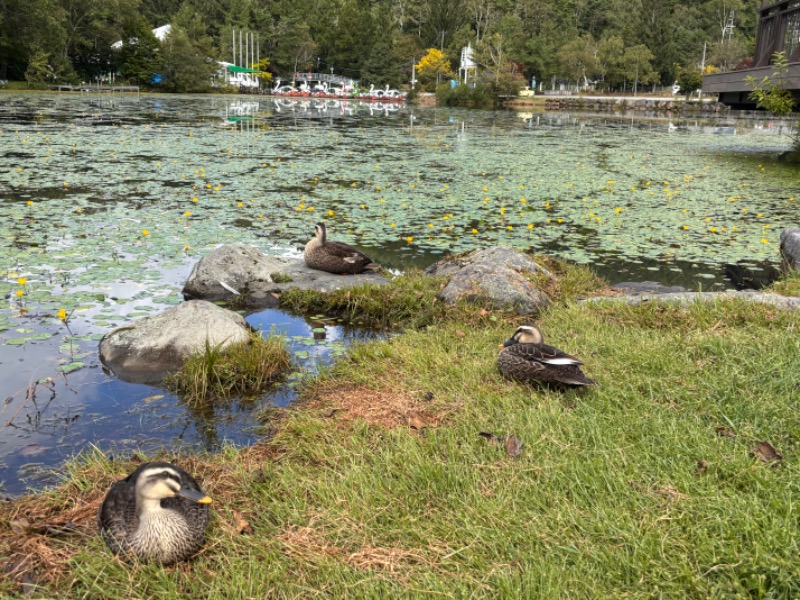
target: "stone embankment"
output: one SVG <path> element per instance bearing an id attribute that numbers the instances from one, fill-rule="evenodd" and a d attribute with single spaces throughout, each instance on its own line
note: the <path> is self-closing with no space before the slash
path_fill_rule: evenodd
<path id="1" fill-rule="evenodd" d="M 545 98 L 545 110 L 557 111 L 620 112 L 651 112 L 698 116 L 706 116 L 726 114 L 731 110 L 723 104 L 716 102 L 707 102 L 685 101 L 681 99 L 657 98 L 607 98 L 571 96 L 558 96 Z"/>

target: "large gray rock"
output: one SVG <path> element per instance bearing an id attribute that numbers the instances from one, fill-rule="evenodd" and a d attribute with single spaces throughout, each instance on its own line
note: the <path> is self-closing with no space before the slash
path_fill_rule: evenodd
<path id="1" fill-rule="evenodd" d="M 764 304 L 787 310 L 800 310 L 800 297 L 789 297 L 776 294 L 748 290 L 746 291 L 700 292 L 663 293 L 643 293 L 635 295 L 628 295 L 609 297 L 588 298 L 580 301 L 595 303 L 621 303 L 631 305 L 636 305 L 650 302 L 657 303 L 670 303 L 685 306 L 697 303 L 706 303 L 729 299 L 737 299 L 749 302 Z"/>
<path id="2" fill-rule="evenodd" d="M 302 259 L 283 258 L 265 255 L 256 249 L 245 245 L 235 244 L 221 246 L 200 260 L 194 267 L 182 291 L 186 299 L 201 299 L 213 301 L 238 299 L 245 305 L 258 308 L 277 306 L 281 292 L 291 289 L 308 289 L 325 292 L 361 285 L 366 283 L 380 285 L 389 283 L 387 278 L 375 273 L 364 273 L 356 275 L 339 275 L 309 269 Z"/>
<path id="3" fill-rule="evenodd" d="M 796 270 L 800 270 L 800 228 L 791 228 L 783 231 L 780 238 L 780 250 L 786 269 Z"/>
<path id="4" fill-rule="evenodd" d="M 179 370 L 189 355 L 205 349 L 206 341 L 212 346 L 224 348 L 231 344 L 248 341 L 251 329 L 240 314 L 219 307 L 207 301 L 193 300 L 170 308 L 159 314 L 138 319 L 105 335 L 100 342 L 100 361 L 120 379 L 136 383 L 159 383 L 166 374 Z"/>
<path id="5" fill-rule="evenodd" d="M 550 303 L 549 297 L 533 283 L 531 276 L 535 275 L 553 278 L 552 274 L 525 254 L 507 247 L 491 247 L 438 262 L 427 269 L 426 273 L 432 275 L 448 275 L 452 277 L 439 296 L 445 302 L 454 303 L 460 300 L 467 300 L 500 308 L 513 308 L 518 314 L 525 315 L 536 314 Z"/>

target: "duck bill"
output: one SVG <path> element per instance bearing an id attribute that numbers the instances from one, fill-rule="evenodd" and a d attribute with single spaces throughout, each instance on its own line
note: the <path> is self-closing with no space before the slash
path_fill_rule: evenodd
<path id="1" fill-rule="evenodd" d="M 185 487 L 183 487 L 179 490 L 178 495 L 180 496 L 201 504 L 208 504 L 212 503 L 212 499 L 204 493 L 200 491 Z"/>
<path id="2" fill-rule="evenodd" d="M 517 342 L 512 338 L 507 339 L 504 343 L 500 345 L 501 348 L 506 347 L 508 347 L 513 345 Z"/>

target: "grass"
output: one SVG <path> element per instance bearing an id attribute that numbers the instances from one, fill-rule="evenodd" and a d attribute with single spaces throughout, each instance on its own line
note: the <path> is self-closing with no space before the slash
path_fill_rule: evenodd
<path id="1" fill-rule="evenodd" d="M 772 285 L 771 291 L 784 296 L 800 296 L 800 272 L 796 271 L 790 271 Z"/>
<path id="2" fill-rule="evenodd" d="M 800 363 L 800 314 L 727 299 L 684 308 L 652 302 L 633 307 L 614 303 L 555 303 L 539 320 L 546 341 L 584 359 L 586 373 L 601 384 L 582 393 L 534 389 L 502 379 L 496 368 L 496 349 L 518 323 L 500 312 L 495 319 L 472 319 L 469 306 L 385 341 L 360 345 L 304 390 L 304 404 L 286 412 L 272 438 L 251 448 L 177 460 L 200 479 L 215 501 L 207 548 L 190 563 L 171 568 L 123 563 L 109 556 L 95 532 L 93 512 L 111 482 L 136 466 L 93 453 L 70 465 L 63 488 L 0 505 L 0 557 L 29 560 L 24 570 L 46 585 L 40 596 L 71 598 L 273 598 L 314 597 L 349 598 L 680 598 L 739 597 L 790 598 L 800 595 L 797 524 L 800 416 L 796 409 Z M 486 441 L 478 432 L 517 436 L 524 441 L 519 458 L 509 457 L 502 445 Z M 44 524 L 67 520 L 79 525 L 79 533 L 58 537 L 41 534 Z M 785 458 L 769 465 L 752 454 L 757 442 L 770 442 Z M 19 589 L 8 575 L 0 584 L 0 595 Z M 404 282 L 401 300 L 418 284 Z M 240 534 L 242 519 L 253 529 L 251 534 Z M 19 531 L 22 516 L 29 522 L 28 531 Z"/>
<path id="3" fill-rule="evenodd" d="M 392 284 L 383 286 L 369 284 L 323 294 L 312 290 L 288 290 L 281 296 L 281 307 L 294 312 L 308 314 L 322 314 L 341 317 L 354 323 L 381 328 L 421 328 L 445 321 L 471 320 L 476 313 L 475 307 L 468 304 L 453 306 L 439 301 L 438 295 L 447 283 L 447 278 L 426 276 L 420 271 L 410 271 L 393 279 Z M 557 280 L 541 277 L 533 278 L 554 301 L 565 302 L 581 297 L 606 295 L 610 293 L 608 284 L 587 267 L 538 255 L 532 257 L 557 276 Z"/>
<path id="4" fill-rule="evenodd" d="M 390 285 L 363 285 L 327 293 L 310 290 L 288 290 L 281 295 L 281 307 L 294 312 L 309 314 L 322 314 L 342 317 L 354 323 L 380 328 L 391 327 L 424 327 L 451 317 L 454 313 L 453 308 L 439 301 L 437 296 L 446 283 L 446 278 L 425 276 L 421 271 L 411 271 L 395 278 Z"/>
<path id="5" fill-rule="evenodd" d="M 227 399 L 233 396 L 251 396 L 261 392 L 287 370 L 290 364 L 290 356 L 281 337 L 273 336 L 263 338 L 259 332 L 254 332 L 247 343 L 229 345 L 226 349 L 221 349 L 221 345 L 213 346 L 207 341 L 203 351 L 188 358 L 181 369 L 167 378 L 165 384 L 189 404 L 197 404 L 213 399 Z"/>

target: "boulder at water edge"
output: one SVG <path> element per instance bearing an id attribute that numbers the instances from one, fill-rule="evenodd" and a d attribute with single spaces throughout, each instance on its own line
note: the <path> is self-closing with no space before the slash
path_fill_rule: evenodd
<path id="1" fill-rule="evenodd" d="M 186 302 L 166 310 L 159 314 L 138 319 L 107 334 L 100 342 L 100 361 L 120 379 L 136 383 L 159 383 L 166 374 L 179 370 L 189 355 L 205 350 L 207 340 L 211 347 L 224 348 L 231 344 L 245 342 L 249 339 L 251 329 L 240 315 L 205 301 L 197 300 Z"/>
<path id="2" fill-rule="evenodd" d="M 792 270 L 800 270 L 800 228 L 790 228 L 783 231 L 780 238 L 780 251 L 786 268 Z"/>
<path id="3" fill-rule="evenodd" d="M 183 289 L 184 297 L 214 301 L 238 299 L 245 305 L 253 307 L 269 307 L 277 305 L 281 293 L 289 289 L 308 289 L 324 292 L 328 292 L 367 283 L 379 285 L 388 283 L 388 279 L 376 273 L 364 273 L 356 275 L 340 275 L 309 269 L 303 259 L 284 258 L 265 255 L 254 248 L 240 244 L 222 245 L 200 260 L 194 267 Z"/>
<path id="4" fill-rule="evenodd" d="M 449 303 L 454 303 L 460 300 L 467 300 L 499 308 L 514 309 L 519 315 L 536 315 L 550 303 L 550 299 L 531 279 L 532 274 L 551 279 L 555 277 L 527 255 L 511 248 L 496 246 L 437 262 L 425 271 L 430 275 L 451 275 L 450 281 L 440 294 L 442 300 Z"/>

